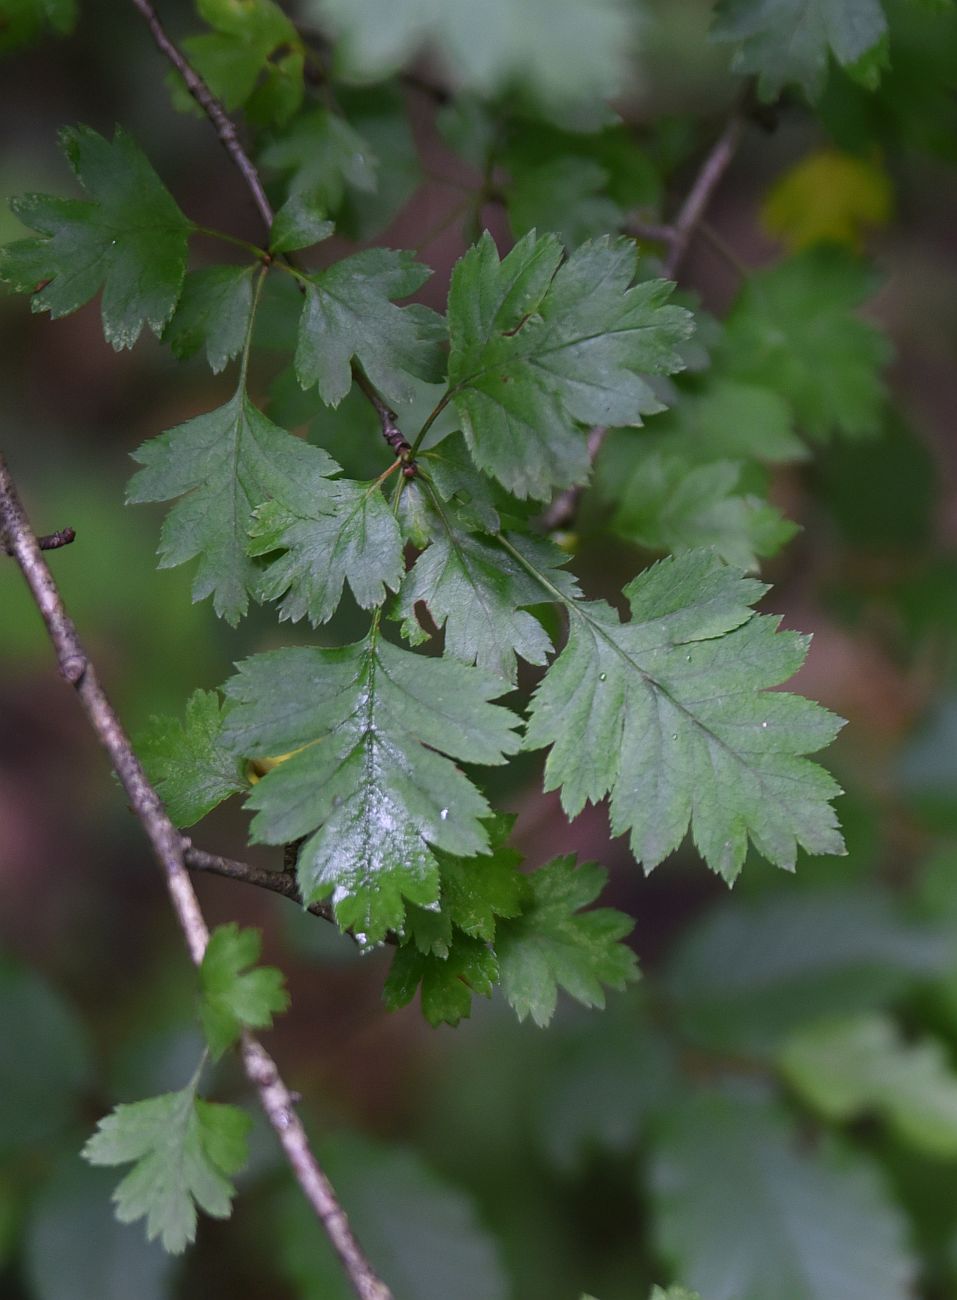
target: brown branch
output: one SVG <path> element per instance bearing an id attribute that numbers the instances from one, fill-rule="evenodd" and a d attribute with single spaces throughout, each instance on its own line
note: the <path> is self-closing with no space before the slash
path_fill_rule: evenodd
<path id="1" fill-rule="evenodd" d="M 147 23 L 157 47 L 181 76 L 189 92 L 212 123 L 224 147 L 241 173 L 268 230 L 272 226 L 274 214 L 255 167 L 242 145 L 236 126 L 218 99 L 167 34 L 150 0 L 131 0 Z"/>
<path id="2" fill-rule="evenodd" d="M 740 144 L 744 129 L 744 118 L 736 109 L 705 158 L 671 228 L 669 247 L 664 263 L 664 273 L 667 278 L 674 278 L 687 250 L 689 244 Z"/>
<path id="3" fill-rule="evenodd" d="M 73 685 L 91 725 L 106 752 L 164 874 L 173 909 L 193 963 L 200 965 L 210 935 L 185 865 L 183 842 L 146 775 L 81 643 L 24 512 L 6 462 L 0 454 L 0 534 L 19 565 L 45 625 L 63 677 Z M 304 1128 L 294 1108 L 294 1100 L 267 1051 L 247 1033 L 242 1041 L 243 1064 L 300 1186 L 325 1229 L 359 1300 L 391 1300 L 391 1292 L 378 1278 L 358 1245 L 333 1189 L 312 1152 Z"/>
<path id="4" fill-rule="evenodd" d="M 302 897 L 293 871 L 285 869 L 278 871 L 257 867 L 251 864 L 217 855 L 195 847 L 187 836 L 181 836 L 185 866 L 193 871 L 217 875 L 244 883 L 276 893 L 302 906 Z M 307 907 L 307 912 L 337 925 L 332 906 L 325 902 L 314 902 Z M 396 934 L 389 932 L 383 940 L 386 944 L 397 946 L 400 941 Z M 346 934 L 355 939 L 351 931 L 346 930 Z"/>
<path id="5" fill-rule="evenodd" d="M 740 110 L 736 110 L 707 154 L 673 223 L 668 225 L 651 225 L 636 220 L 628 223 L 626 231 L 638 238 L 666 244 L 667 250 L 663 264 L 664 275 L 670 279 L 674 278 L 683 260 L 692 237 L 702 221 L 715 192 L 737 151 L 743 134 L 744 120 Z M 584 489 L 584 484 L 564 491 L 556 497 L 542 517 L 542 526 L 549 532 L 569 527 L 575 518 Z M 593 465 L 601 449 L 608 431 L 604 426 L 595 426 L 588 435 L 588 461 Z"/>
<path id="6" fill-rule="evenodd" d="M 44 551 L 59 549 L 71 544 L 75 540 L 76 534 L 73 528 L 67 527 L 50 534 L 41 536 L 36 539 L 39 550 Z M 5 554 L 12 557 L 14 553 L 12 546 L 8 544 L 2 547 Z"/>
<path id="7" fill-rule="evenodd" d="M 167 34 L 150 0 L 130 0 L 148 24 L 158 48 L 180 75 L 189 91 L 213 125 L 223 145 L 242 175 L 251 193 L 268 232 L 272 227 L 274 215 L 257 169 L 241 144 L 236 124 L 229 116 L 220 101 Z M 384 438 L 398 455 L 409 446 L 396 425 L 396 416 L 357 364 L 353 363 L 352 371 L 355 381 L 375 409 L 380 421 Z"/>
<path id="8" fill-rule="evenodd" d="M 547 532 L 553 532 L 570 527 L 574 520 L 585 488 L 583 484 L 565 490 L 557 495 L 542 517 L 542 525 Z M 587 440 L 587 451 L 590 464 L 594 465 L 608 432 L 607 426 L 594 426 L 589 432 Z"/>

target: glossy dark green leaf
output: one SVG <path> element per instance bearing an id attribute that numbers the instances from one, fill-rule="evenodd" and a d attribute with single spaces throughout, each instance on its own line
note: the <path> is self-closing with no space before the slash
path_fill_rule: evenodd
<path id="1" fill-rule="evenodd" d="M 15 214 L 39 236 L 17 241 L 0 250 L 0 277 L 21 292 L 30 293 L 33 311 L 49 311 L 53 318 L 71 314 L 102 290 L 101 312 L 105 337 L 117 349 L 132 347 L 146 322 L 157 335 L 165 328 L 178 301 L 186 269 L 187 237 L 192 227 L 131 137 L 119 127 L 110 142 L 88 127 L 80 126 L 61 132 L 62 149 L 89 198 L 83 201 L 31 194 L 13 202 Z"/>

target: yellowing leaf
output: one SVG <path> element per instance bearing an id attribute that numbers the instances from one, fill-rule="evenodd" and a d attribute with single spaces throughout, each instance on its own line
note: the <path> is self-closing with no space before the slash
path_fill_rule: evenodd
<path id="1" fill-rule="evenodd" d="M 832 149 L 824 149 L 811 154 L 779 178 L 766 197 L 761 214 L 764 227 L 794 252 L 827 241 L 859 251 L 865 230 L 886 225 L 892 213 L 893 201 L 890 183 L 886 173 L 877 163 Z"/>

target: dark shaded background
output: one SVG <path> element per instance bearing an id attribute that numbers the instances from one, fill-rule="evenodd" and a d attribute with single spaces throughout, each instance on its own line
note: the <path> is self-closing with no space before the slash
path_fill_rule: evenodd
<path id="1" fill-rule="evenodd" d="M 890 378 L 897 409 L 879 442 L 827 447 L 806 467 L 781 473 L 774 495 L 804 530 L 768 572 L 776 587 L 766 606 L 816 638 L 796 687 L 850 719 L 828 761 L 849 792 L 841 804 L 852 855 L 807 867 L 811 878 L 865 874 L 899 881 L 957 824 L 957 707 L 953 675 L 957 604 L 957 463 L 952 421 L 957 397 L 957 185 L 953 168 L 929 153 L 902 149 L 883 158 L 896 188 L 895 217 L 871 242 L 884 282 L 872 311 L 887 326 L 897 351 Z M 196 884 L 211 924 L 230 919 L 264 928 L 266 956 L 288 972 L 293 1006 L 269 1041 L 321 1135 L 349 1129 L 416 1148 L 435 1169 L 475 1197 L 480 1218 L 495 1231 L 522 1300 L 576 1296 L 583 1287 L 610 1299 L 641 1294 L 640 1279 L 663 1275 L 640 1232 L 645 1215 L 626 1163 L 602 1156 L 569 1177 L 555 1173 L 542 1149 L 537 1103 L 563 1039 L 514 1022 L 502 1005 L 481 1006 L 458 1030 L 429 1031 L 415 1006 L 391 1016 L 380 1005 L 385 956 L 359 957 L 322 922 L 243 885 L 203 878 Z M 192 979 L 158 873 L 70 691 L 62 685 L 17 572 L 0 566 L 0 945 L 47 980 L 77 1012 L 91 1039 L 86 1108 L 57 1150 L 70 1151 L 118 1095 L 145 1095 L 181 1083 L 193 1060 Z M 0 297 L 0 438 L 38 532 L 73 525 L 78 542 L 50 559 L 79 629 L 130 731 L 158 711 L 179 711 L 192 688 L 217 686 L 246 654 L 306 636 L 258 611 L 235 632 L 189 601 L 189 573 L 155 571 L 154 554 L 161 511 L 122 505 L 129 453 L 146 438 L 221 401 L 230 383 L 198 364 L 179 365 L 148 335 L 131 352 L 115 354 L 103 340 L 95 305 L 57 323 L 32 315 L 21 298 Z M 185 211 L 198 221 L 258 239 L 256 212 L 207 123 L 171 111 L 161 62 L 139 20 L 126 5 L 89 0 L 74 39 L 48 42 L 0 63 L 0 193 L 72 192 L 55 144 L 58 126 L 80 120 L 107 134 L 118 120 L 134 134 Z M 590 809 L 568 827 L 553 796 L 541 796 L 537 761 L 526 761 L 522 782 L 492 792 L 519 816 L 516 840 L 533 865 L 570 850 L 612 868 L 607 901 L 637 917 L 634 942 L 645 969 L 653 969 L 678 933 L 725 889 L 689 854 L 644 880 L 620 841 L 609 841 L 604 809 Z M 655 45 L 636 68 L 631 119 L 690 114 L 706 144 L 734 92 L 723 51 L 704 44 L 708 5 L 662 3 Z M 283 1178 L 264 1136 L 249 1179 L 267 1192 L 240 1198 L 231 1224 L 203 1223 L 199 1245 L 181 1269 L 177 1295 L 207 1298 L 300 1295 L 278 1281 L 270 1195 Z M 775 132 L 752 129 L 711 210 L 712 222 L 742 261 L 756 266 L 778 254 L 755 215 L 771 181 L 823 137 L 800 105 L 783 105 Z M 0 1180 L 0 1296 L 33 1297 L 37 1264 L 19 1253 L 26 1174 L 43 1179 L 56 1167 L 56 1151 L 17 1152 Z M 410 248 L 459 201 L 456 186 L 427 181 L 381 241 Z M 596 594 L 613 595 L 640 562 L 623 544 L 586 540 L 577 564 Z M 728 265 L 697 241 L 680 277 L 720 316 L 737 287 Z M 428 98 L 407 92 L 424 164 L 438 176 L 474 180 L 438 139 Z M 202 847 L 249 858 L 240 809 L 218 811 L 195 836 Z M 436 272 L 423 297 L 440 307 L 462 236 L 453 224 L 424 250 Z M 748 864 L 741 889 L 800 888 L 757 861 Z M 173 34 L 194 29 L 187 5 L 166 5 Z M 126 1295 L 153 1295 L 130 1263 Z M 1 212 L 0 240 L 20 233 L 15 219 Z M 222 1095 L 243 1091 L 227 1068 Z M 491 207 L 485 219 L 500 234 L 503 216 Z M 676 199 L 694 161 L 675 180 Z"/>

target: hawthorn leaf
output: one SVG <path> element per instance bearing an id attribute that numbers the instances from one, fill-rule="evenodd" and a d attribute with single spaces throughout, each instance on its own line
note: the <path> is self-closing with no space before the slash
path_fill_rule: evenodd
<path id="1" fill-rule="evenodd" d="M 573 855 L 556 859 L 527 877 L 528 895 L 519 917 L 498 924 L 495 946 L 499 961 L 504 995 L 521 1022 L 530 1014 L 537 1025 L 546 1027 L 555 1011 L 559 986 L 586 1007 L 605 1007 L 605 985 L 621 991 L 638 976 L 636 955 L 621 941 L 633 930 L 633 920 L 615 909 L 603 908 L 582 912 L 600 893 L 607 880 L 607 871 L 592 862 L 576 866 Z"/>
<path id="2" fill-rule="evenodd" d="M 517 679 L 517 654 L 531 664 L 544 664 L 553 648 L 551 639 L 536 617 L 526 609 L 548 598 L 539 581 L 492 539 L 471 533 L 458 526 L 453 510 L 436 507 L 441 522 L 430 543 L 404 578 L 396 610 L 403 617 L 402 632 L 414 644 L 427 638 L 415 617 L 415 604 L 424 603 L 437 627 L 445 629 L 445 654 L 467 663 L 476 663 L 513 683 Z M 569 557 L 551 542 L 528 538 L 511 538 L 513 545 L 529 555 L 537 568 L 571 597 L 578 594 L 574 579 L 560 569 Z"/>
<path id="3" fill-rule="evenodd" d="M 738 43 L 732 66 L 741 75 L 757 75 L 761 98 L 772 101 L 786 85 L 797 84 L 811 101 L 818 99 L 824 87 L 830 56 L 843 67 L 850 68 L 882 42 L 888 29 L 880 0 L 719 0 L 711 34 L 714 41 Z"/>
<path id="4" fill-rule="evenodd" d="M 663 409 L 646 376 L 673 372 L 683 368 L 678 346 L 691 333 L 691 317 L 684 309 L 666 304 L 673 286 L 663 280 L 632 284 L 638 263 L 634 241 L 605 238 L 582 245 L 561 265 L 564 250 L 556 236 L 527 234 L 500 262 L 492 237 L 486 232 L 453 269 L 449 295 L 449 379 L 451 398 L 476 465 L 498 478 L 516 497 L 545 499 L 552 490 L 583 482 L 590 471 L 583 424 L 639 425 L 643 416 Z"/>
<path id="5" fill-rule="evenodd" d="M 461 433 L 456 432 L 449 435 L 436 445 L 419 452 L 418 459 L 426 465 L 429 477 L 444 500 L 454 505 L 458 518 L 464 526 L 474 530 L 492 533 L 498 531 L 501 522 L 496 500 L 496 488 L 492 481 L 477 469 Z M 435 523 L 440 522 L 436 514 Z"/>
<path id="6" fill-rule="evenodd" d="M 800 1028 L 785 1041 L 777 1058 L 780 1069 L 793 1088 L 822 1115 L 832 1121 L 847 1121 L 874 1110 L 884 1116 L 903 1142 L 929 1155 L 951 1160 L 957 1153 L 957 1079 L 943 1045 L 932 1040 L 906 1043 L 890 1016 L 872 1013 L 848 1018 L 826 1019 Z"/>
<path id="7" fill-rule="evenodd" d="M 281 599 L 279 617 L 295 622 L 306 616 L 314 626 L 328 621 L 336 611 L 346 579 L 359 606 L 368 609 L 383 603 L 386 587 L 398 591 L 404 576 L 402 537 L 396 520 L 378 484 L 339 479 L 329 480 L 327 466 L 318 463 L 310 468 L 295 501 L 268 500 L 256 512 L 250 528 L 249 554 L 268 557 L 278 550 L 283 553 L 269 562 L 259 581 L 258 595 L 265 600 Z"/>
<path id="8" fill-rule="evenodd" d="M 856 313 L 874 287 L 870 270 L 839 248 L 813 248 L 755 273 L 743 287 L 726 321 L 725 339 L 720 354 L 730 378 L 771 388 L 792 404 L 800 428 L 819 440 L 838 430 L 851 437 L 864 437 L 878 432 L 884 398 L 881 370 L 889 358 L 889 343 L 879 330 Z"/>
<path id="9" fill-rule="evenodd" d="M 14 213 L 39 236 L 16 241 L 0 250 L 0 279 L 31 295 L 31 310 L 50 312 L 52 319 L 70 314 L 88 302 L 102 288 L 101 313 L 105 337 L 116 350 L 132 347 L 146 322 L 158 336 L 171 318 L 180 294 L 186 270 L 187 239 L 192 227 L 129 134 L 118 127 L 111 142 L 84 125 L 62 130 L 60 145 L 89 199 L 75 200 L 34 194 L 12 201 Z"/>
<path id="10" fill-rule="evenodd" d="M 445 956 L 423 953 L 412 943 L 407 943 L 397 950 L 383 989 L 383 997 L 388 1010 L 394 1011 L 408 1004 L 420 988 L 422 1013 L 433 1028 L 443 1023 L 454 1026 L 470 1016 L 473 993 L 489 998 L 499 978 L 499 966 L 494 952 L 486 943 L 456 932 Z"/>
<path id="11" fill-rule="evenodd" d="M 774 556 L 798 531 L 797 526 L 784 518 L 774 506 L 759 497 L 740 491 L 741 464 L 730 461 L 715 461 L 697 466 L 682 456 L 653 453 L 641 458 L 623 489 L 611 526 L 621 536 L 649 550 L 679 553 L 699 547 L 709 547 L 725 561 L 745 570 L 758 568 L 758 557 Z"/>
<path id="12" fill-rule="evenodd" d="M 629 833 L 634 856 L 649 871 L 679 846 L 690 824 L 695 844 L 710 867 L 731 882 L 741 870 L 749 838 L 761 854 L 780 867 L 793 870 L 799 843 L 811 853 L 843 853 L 843 842 L 829 801 L 841 791 L 828 773 L 802 756 L 825 747 L 843 723 L 822 707 L 801 697 L 767 690 L 792 676 L 806 656 L 808 638 L 778 630 L 779 618 L 753 614 L 750 607 L 767 588 L 724 565 L 711 552 L 693 551 L 655 563 L 625 588 L 633 619 L 625 624 L 606 604 L 570 604 L 569 642 L 549 669 L 534 696 L 524 745 L 531 750 L 552 745 L 545 769 L 545 789 L 561 788 L 562 806 L 570 817 L 610 792 L 612 833 Z"/>
<path id="13" fill-rule="evenodd" d="M 346 258 L 308 277 L 295 356 L 295 372 L 303 389 L 317 385 L 320 397 L 327 405 L 338 406 L 352 385 L 351 363 L 355 358 L 375 386 L 391 400 L 409 402 L 414 395 L 407 376 L 428 380 L 437 378 L 438 346 L 442 336 L 441 318 L 422 306 L 399 308 L 390 299 L 404 298 L 418 290 L 432 272 L 416 262 L 409 253 L 374 247 Z"/>
<path id="14" fill-rule="evenodd" d="M 96 1131 L 83 1148 L 82 1156 L 93 1165 L 134 1164 L 113 1193 L 118 1221 L 126 1224 L 145 1217 L 148 1240 L 159 1237 L 165 1250 L 178 1255 L 195 1239 L 197 1207 L 216 1218 L 229 1218 L 234 1190 L 231 1180 L 247 1159 L 247 1135 L 252 1123 L 248 1115 L 237 1107 L 203 1101 L 196 1096 L 199 1072 L 184 1089 L 138 1102 L 118 1105 L 99 1123 Z"/>
<path id="15" fill-rule="evenodd" d="M 275 254 L 296 251 L 320 242 L 329 237 L 334 232 L 334 223 L 325 217 L 323 206 L 304 194 L 293 193 L 277 212 L 270 231 L 270 251 Z"/>
<path id="16" fill-rule="evenodd" d="M 299 33 L 274 0 L 244 0 L 241 5 L 232 0 L 198 0 L 197 11 L 213 30 L 184 39 L 183 48 L 190 62 L 229 111 L 245 105 L 247 117 L 256 122 L 284 121 L 299 107 L 303 96 L 303 57 Z M 174 104 L 178 109 L 195 113 L 202 112 L 176 72 L 168 75 Z"/>
<path id="17" fill-rule="evenodd" d="M 212 594 L 215 612 L 235 626 L 248 607 L 249 594 L 258 590 L 259 573 L 248 553 L 248 534 L 256 507 L 273 498 L 283 501 L 299 501 L 302 482 L 335 472 L 339 467 L 325 452 L 298 439 L 271 422 L 250 402 L 243 383 L 223 407 L 196 417 L 143 444 L 132 456 L 144 467 L 132 477 L 128 489 L 127 501 L 136 503 L 183 498 L 170 511 L 162 528 L 159 552 L 161 568 L 175 567 L 198 556 L 200 560 L 193 586 L 194 602 Z"/>
<path id="18" fill-rule="evenodd" d="M 907 1228 L 877 1169 L 864 1154 L 823 1139 L 809 1145 L 776 1106 L 764 1099 L 729 1096 L 711 1089 L 677 1105 L 661 1129 L 653 1157 L 651 1187 L 661 1251 L 688 1282 L 710 1300 L 768 1300 L 772 1295 L 804 1300 L 903 1300 L 913 1294 L 915 1264 L 907 1248 Z"/>
<path id="19" fill-rule="evenodd" d="M 206 267 L 187 275 L 176 311 L 163 332 L 163 341 L 168 342 L 174 355 L 181 359 L 188 358 L 204 348 L 212 373 L 218 373 L 241 352 L 248 329 L 253 300 L 252 279 L 254 268 L 250 266 L 223 266 Z"/>
<path id="20" fill-rule="evenodd" d="M 334 212 L 342 205 L 348 189 L 368 193 L 376 191 L 378 162 L 368 143 L 344 118 L 326 109 L 317 109 L 299 115 L 281 135 L 265 147 L 260 156 L 263 164 L 289 176 L 288 186 L 290 198 L 298 198 L 302 204 L 322 213 Z"/>
<path id="21" fill-rule="evenodd" d="M 231 795 L 248 790 L 249 784 L 242 762 L 222 746 L 220 739 L 223 716 L 219 697 L 215 691 L 196 690 L 187 703 L 184 720 L 165 716 L 152 716 L 148 725 L 137 737 L 136 749 L 149 779 L 157 790 L 173 823 L 181 829 L 193 825 Z"/>
<path id="22" fill-rule="evenodd" d="M 441 876 L 433 847 L 463 858 L 485 853 L 489 846 L 487 801 L 453 760 L 495 766 L 519 747 L 513 713 L 489 702 L 506 688 L 492 675 L 450 660 L 425 659 L 387 643 L 375 632 L 359 643 L 334 649 L 289 649 L 262 654 L 244 662 L 224 690 L 234 704 L 224 725 L 224 738 L 237 755 L 253 757 L 298 751 L 258 782 L 246 805 L 258 811 L 251 828 L 257 842 L 286 843 L 305 836 L 298 858 L 299 884 L 305 904 L 331 896 L 337 921 L 376 942 L 403 925 L 406 901 L 428 907 L 438 902 Z"/>
<path id="23" fill-rule="evenodd" d="M 477 857 L 463 858 L 439 851 L 435 852 L 440 874 L 440 906 L 427 908 L 411 905 L 407 907 L 405 929 L 412 943 L 420 952 L 446 958 L 453 944 L 453 928 L 462 935 L 490 942 L 495 938 L 497 917 L 516 917 L 521 910 L 524 893 L 523 879 L 518 870 L 522 860 L 520 854 L 508 846 L 507 839 L 515 818 L 498 814 L 486 823 L 490 840 L 489 852 Z"/>
<path id="24" fill-rule="evenodd" d="M 262 1029 L 271 1027 L 273 1015 L 284 1012 L 290 1003 L 282 972 L 273 967 L 256 966 L 261 950 L 261 934 L 255 929 L 241 929 L 235 922 L 216 927 L 211 934 L 199 971 L 201 993 L 200 1017 L 212 1058 L 216 1060 L 237 1041 L 245 1028 Z"/>
<path id="25" fill-rule="evenodd" d="M 310 0 L 316 18 L 331 30 L 347 71 L 364 79 L 380 80 L 412 58 L 424 44 L 436 50 L 443 64 L 451 68 L 456 85 L 487 95 L 515 84 L 551 106 L 604 99 L 621 87 L 626 68 L 625 55 L 636 39 L 636 16 L 612 0 L 530 0 L 518 6 L 511 0 L 487 0 L 479 13 L 468 0 L 408 0 L 399 7 L 384 0 Z"/>

